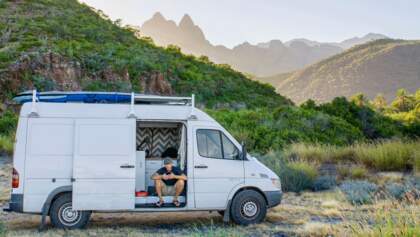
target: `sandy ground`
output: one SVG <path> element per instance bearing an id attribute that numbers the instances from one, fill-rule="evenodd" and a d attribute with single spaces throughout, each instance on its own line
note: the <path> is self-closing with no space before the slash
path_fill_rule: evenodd
<path id="1" fill-rule="evenodd" d="M 0 235 L 11 236 L 326 236 L 330 235 L 339 236 L 351 236 L 356 234 L 354 226 L 369 226 L 374 220 L 374 216 L 377 210 L 392 206 L 391 202 L 381 202 L 374 205 L 367 205 L 355 207 L 349 204 L 338 189 L 324 192 L 307 192 L 300 194 L 286 193 L 282 204 L 270 210 L 265 221 L 260 224 L 243 227 L 232 224 L 224 224 L 221 217 L 218 213 L 200 212 L 176 213 L 124 213 L 120 214 L 94 213 L 87 228 L 83 230 L 65 231 L 55 229 L 49 224 L 46 230 L 39 232 L 38 228 L 40 221 L 40 216 L 23 214 L 0 212 Z M 0 205 L 7 203 L 10 193 L 10 173 L 11 166 L 9 161 L 2 158 L 0 162 Z M 404 207 L 403 212 L 411 213 L 410 218 L 420 219 L 420 203 L 415 203 Z"/>

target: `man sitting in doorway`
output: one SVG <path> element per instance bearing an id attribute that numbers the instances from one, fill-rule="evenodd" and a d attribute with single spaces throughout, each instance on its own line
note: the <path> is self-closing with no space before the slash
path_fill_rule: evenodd
<path id="1" fill-rule="evenodd" d="M 156 191 L 159 197 L 159 201 L 156 204 L 157 207 L 161 207 L 164 203 L 163 196 L 174 196 L 173 200 L 173 204 L 177 207 L 181 206 L 178 200 L 178 197 L 182 192 L 184 188 L 187 177 L 183 173 L 180 168 L 173 166 L 173 161 L 169 158 L 164 158 L 164 167 L 161 168 L 154 173 L 151 178 L 153 179 L 155 183 Z"/>

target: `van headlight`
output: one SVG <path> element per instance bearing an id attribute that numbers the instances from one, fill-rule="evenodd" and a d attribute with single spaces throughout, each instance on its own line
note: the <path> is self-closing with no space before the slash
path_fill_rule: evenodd
<path id="1" fill-rule="evenodd" d="M 281 183 L 279 179 L 271 179 L 273 185 L 277 188 L 281 190 Z"/>

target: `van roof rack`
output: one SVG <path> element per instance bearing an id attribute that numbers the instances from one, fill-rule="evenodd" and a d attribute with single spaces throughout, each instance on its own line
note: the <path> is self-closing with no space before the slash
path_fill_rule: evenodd
<path id="1" fill-rule="evenodd" d="M 66 91 L 54 91 L 38 92 L 35 90 L 31 91 L 26 91 L 19 94 L 12 99 L 17 103 L 22 104 L 33 101 L 38 102 L 66 103 L 114 103 L 152 104 L 179 105 L 192 105 L 193 97 L 177 97 L 167 96 L 149 95 L 132 93 L 114 92 L 104 92 L 82 91 L 64 92 Z"/>
<path id="2" fill-rule="evenodd" d="M 19 94 L 12 99 L 17 103 L 22 104 L 29 102 L 32 102 L 31 107 L 31 111 L 28 116 L 33 117 L 38 117 L 39 115 L 36 104 L 36 102 L 66 103 L 114 103 L 130 104 L 130 110 L 127 117 L 132 118 L 136 118 L 134 107 L 135 104 L 151 104 L 174 105 L 181 105 L 190 106 L 191 110 L 188 119 L 198 119 L 194 112 L 195 102 L 195 97 L 193 93 L 191 97 L 176 97 L 166 96 L 148 95 L 131 93 L 111 92 L 98 92 L 84 91 L 68 92 L 56 91 L 38 92 L 35 90 L 31 91 L 26 91 Z"/>

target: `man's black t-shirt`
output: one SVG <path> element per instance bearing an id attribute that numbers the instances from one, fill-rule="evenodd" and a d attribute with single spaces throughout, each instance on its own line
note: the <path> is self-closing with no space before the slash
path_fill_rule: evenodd
<path id="1" fill-rule="evenodd" d="M 168 176 L 171 172 L 172 173 L 175 175 L 182 175 L 183 173 L 180 168 L 176 167 L 172 167 L 172 169 L 169 173 L 168 170 L 165 168 L 167 167 L 163 167 L 156 171 L 157 174 L 162 175 L 167 174 Z M 168 180 L 161 180 L 167 185 L 174 185 L 176 183 L 177 179 L 172 179 Z"/>

